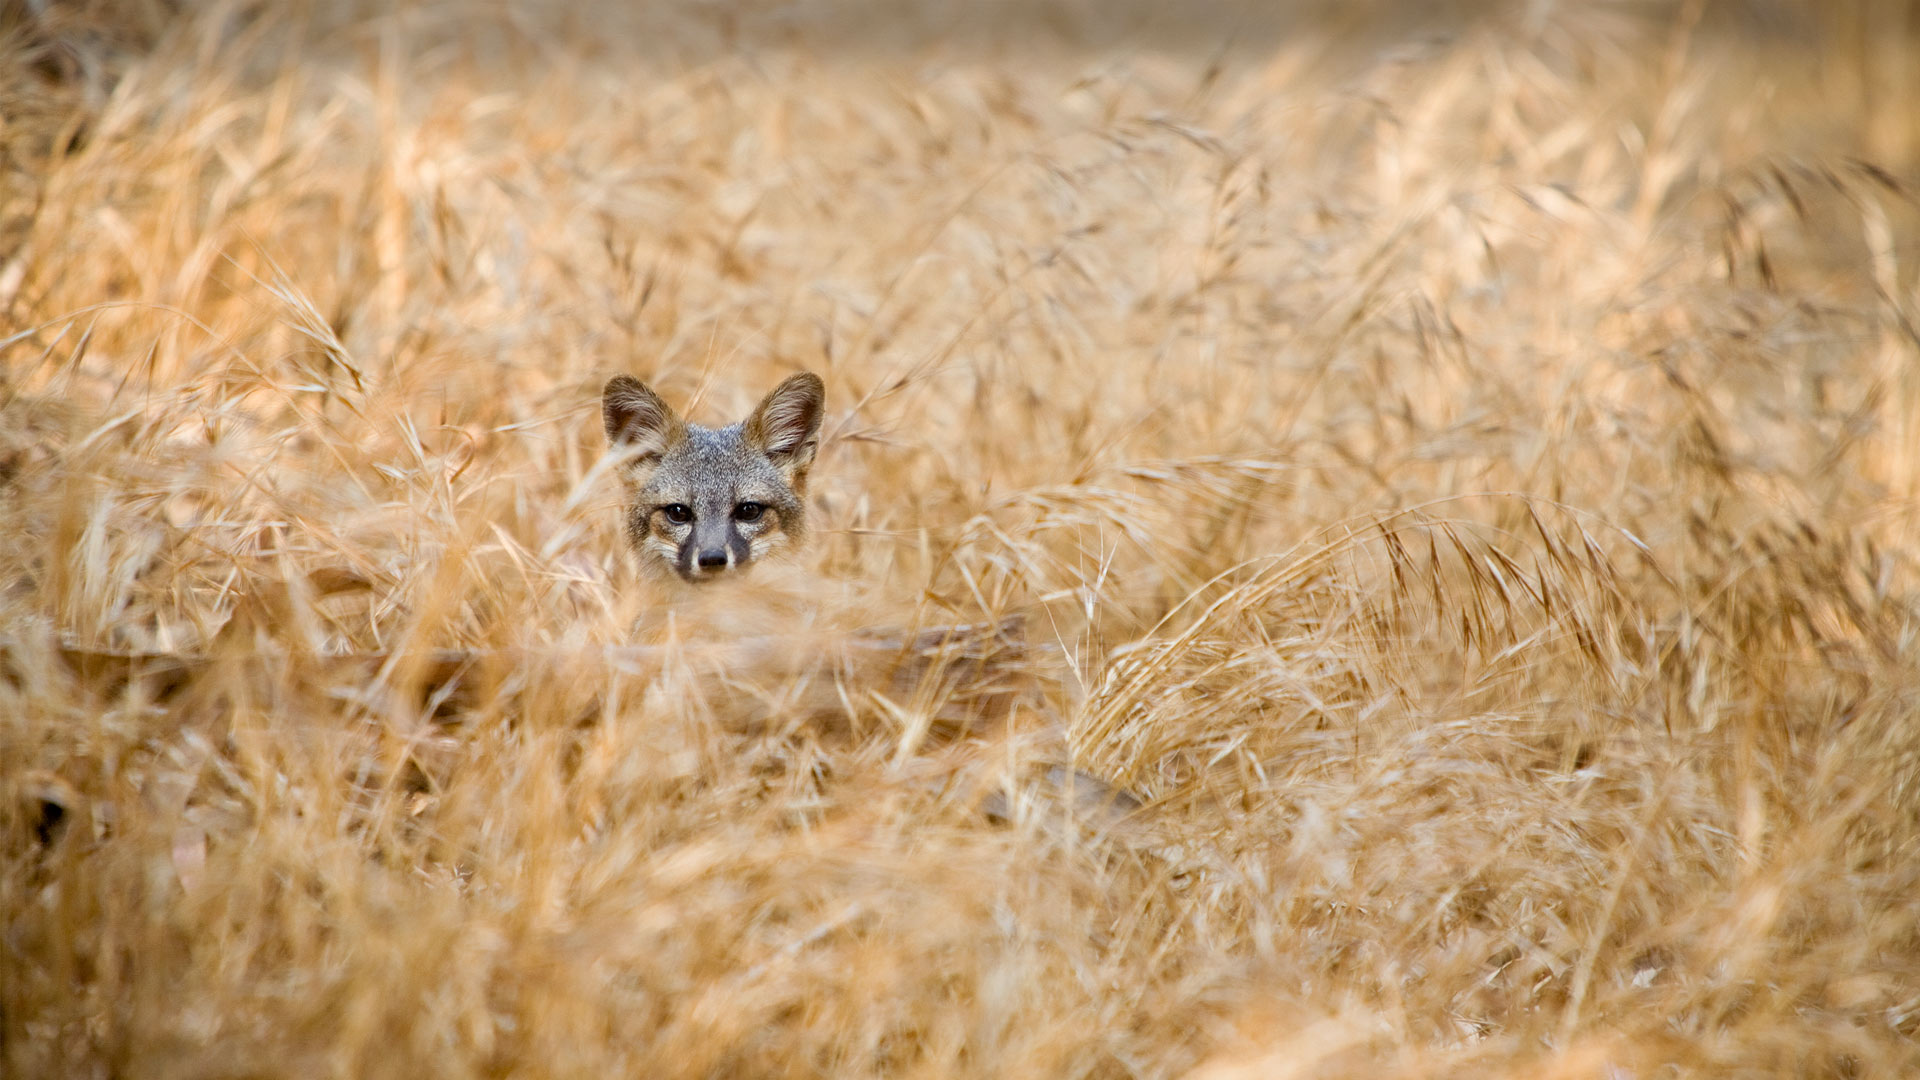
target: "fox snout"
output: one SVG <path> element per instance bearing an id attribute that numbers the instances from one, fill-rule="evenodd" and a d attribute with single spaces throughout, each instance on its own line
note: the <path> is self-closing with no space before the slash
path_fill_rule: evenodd
<path id="1" fill-rule="evenodd" d="M 705 583 L 737 575 L 759 560 L 799 547 L 806 534 L 805 494 L 808 472 L 816 452 L 824 405 L 824 386 L 818 377 L 803 372 L 784 381 L 744 421 L 715 429 L 685 422 L 646 385 L 626 375 L 610 379 L 603 394 L 603 414 L 610 445 L 621 457 L 621 473 L 628 489 L 626 520 L 628 538 L 643 568 L 657 575 L 672 574 L 689 583 Z"/>
<path id="2" fill-rule="evenodd" d="M 673 570 L 684 580 L 694 583 L 710 582 L 734 572 L 745 570 L 756 558 L 756 539 L 762 540 L 758 554 L 767 554 L 774 536 L 759 527 L 767 523 L 768 510 L 764 504 L 751 501 L 733 501 L 729 498 L 711 498 L 702 506 L 687 506 L 686 511 L 694 515 L 683 531 L 675 527 L 683 523 L 671 519 L 685 516 L 677 513 L 667 514 L 668 520 L 655 526 L 664 538 L 676 544 Z"/>

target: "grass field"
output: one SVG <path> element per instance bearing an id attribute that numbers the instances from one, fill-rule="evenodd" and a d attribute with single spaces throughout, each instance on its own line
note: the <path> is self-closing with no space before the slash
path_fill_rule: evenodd
<path id="1" fill-rule="evenodd" d="M 1116 4 L 558 3 L 0 2 L 0 1073 L 8 1077 L 1900 1077 L 1920 1074 L 1920 9 L 1909 3 Z M 707 422 L 735 419 L 782 376 L 805 368 L 829 387 L 810 548 L 797 564 L 640 646 L 632 630 L 663 602 L 623 548 L 597 393 L 624 371 Z M 1096 780 L 1142 804 L 1087 805 Z"/>

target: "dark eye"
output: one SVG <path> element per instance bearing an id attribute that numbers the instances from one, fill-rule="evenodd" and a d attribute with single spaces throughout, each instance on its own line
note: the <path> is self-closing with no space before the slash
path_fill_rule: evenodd
<path id="1" fill-rule="evenodd" d="M 759 520 L 763 515 L 766 507 L 762 504 L 750 501 L 738 504 L 734 511 L 734 517 L 737 521 L 750 523 Z"/>
<path id="2" fill-rule="evenodd" d="M 684 504 L 669 504 L 659 508 L 660 512 L 673 524 L 685 524 L 692 521 L 694 516 L 692 509 Z"/>

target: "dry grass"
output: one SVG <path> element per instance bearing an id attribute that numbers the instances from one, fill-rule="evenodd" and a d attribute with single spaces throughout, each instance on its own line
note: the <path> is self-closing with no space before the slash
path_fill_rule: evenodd
<path id="1" fill-rule="evenodd" d="M 1919 14 L 1907 3 L 1357 5 L 1146 8 L 774 5 L 670 11 L 588 3 L 212 3 L 0 3 L 0 1071 L 9 1076 L 525 1076 L 1892 1077 L 1920 1073 L 1920 349 Z M 703 418 L 729 417 L 795 368 L 823 374 L 831 401 L 805 585 L 738 601 L 788 605 L 773 636 L 691 627 L 677 646 L 626 648 L 651 598 L 621 549 L 594 394 L 609 373 L 636 372 Z M 1121 820 L 1063 795 L 1068 764 L 1145 802 Z M 954 623 L 989 628 L 962 648 L 939 638 Z"/>

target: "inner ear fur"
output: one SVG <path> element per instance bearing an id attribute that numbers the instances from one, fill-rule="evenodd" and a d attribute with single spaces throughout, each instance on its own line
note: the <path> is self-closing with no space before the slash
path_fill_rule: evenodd
<path id="1" fill-rule="evenodd" d="M 762 451 L 776 465 L 792 473 L 804 471 L 814 458 L 823 418 L 825 390 L 822 380 L 814 374 L 804 372 L 789 377 L 765 397 L 745 423 L 744 434 L 748 442 Z"/>
<path id="2" fill-rule="evenodd" d="M 619 375 L 609 380 L 603 391 L 603 419 L 609 442 L 614 448 L 628 450 L 639 460 L 655 458 L 680 440 L 685 434 L 685 422 L 653 391 L 633 376 Z"/>

